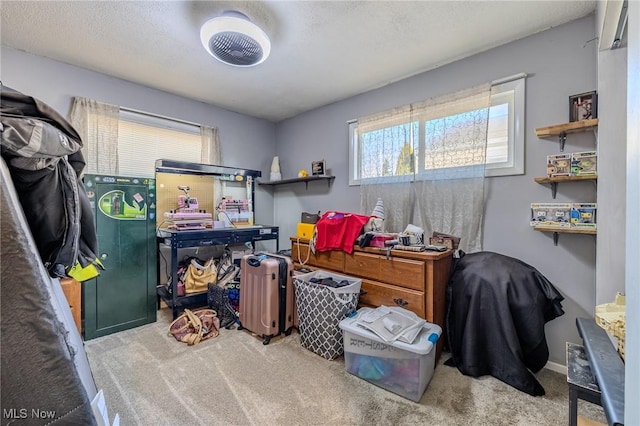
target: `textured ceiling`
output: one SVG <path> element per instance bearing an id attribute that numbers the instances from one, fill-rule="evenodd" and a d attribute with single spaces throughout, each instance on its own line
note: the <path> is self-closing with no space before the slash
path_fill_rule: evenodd
<path id="1" fill-rule="evenodd" d="M 596 1 L 253 1 L 62 1 L 4 1 L 0 1 L 2 45 L 39 55 L 242 113 L 276 122 L 315 108 L 332 103 L 573 20 L 595 12 Z M 272 55 L 260 66 L 248 68 L 236 68 L 223 64 L 207 54 L 199 39 L 200 24 L 226 10 L 238 10 L 266 30 L 272 41 Z"/>

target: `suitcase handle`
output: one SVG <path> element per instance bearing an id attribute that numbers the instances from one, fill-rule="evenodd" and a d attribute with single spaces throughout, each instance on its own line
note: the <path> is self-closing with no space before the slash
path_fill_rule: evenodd
<path id="1" fill-rule="evenodd" d="M 266 258 L 267 256 L 262 255 L 260 256 L 256 256 L 250 257 L 247 259 L 247 263 L 249 266 L 256 267 L 260 266 L 262 260 Z"/>

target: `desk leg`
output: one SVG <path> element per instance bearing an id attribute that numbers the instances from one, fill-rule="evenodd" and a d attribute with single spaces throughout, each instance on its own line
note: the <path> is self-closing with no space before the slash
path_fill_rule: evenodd
<path id="1" fill-rule="evenodd" d="M 578 402 L 577 401 L 578 394 L 577 390 L 570 386 L 569 389 L 569 426 L 577 426 L 577 406 Z"/>

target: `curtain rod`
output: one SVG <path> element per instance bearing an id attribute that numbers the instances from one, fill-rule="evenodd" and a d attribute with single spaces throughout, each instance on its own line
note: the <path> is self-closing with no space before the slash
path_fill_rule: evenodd
<path id="1" fill-rule="evenodd" d="M 491 82 L 492 86 L 501 84 L 513 81 L 518 79 L 527 77 L 527 73 L 519 73 L 510 76 L 495 80 Z"/>
<path id="2" fill-rule="evenodd" d="M 520 73 L 492 81 L 491 84 L 493 86 L 510 82 L 518 79 L 528 77 L 527 73 Z M 350 119 L 346 121 L 346 124 L 351 124 L 357 122 L 357 119 Z"/>
<path id="3" fill-rule="evenodd" d="M 161 119 L 172 121 L 183 124 L 200 128 L 201 124 L 196 123 L 161 115 L 144 111 L 134 109 L 126 107 L 120 107 L 120 110 L 133 113 Z"/>

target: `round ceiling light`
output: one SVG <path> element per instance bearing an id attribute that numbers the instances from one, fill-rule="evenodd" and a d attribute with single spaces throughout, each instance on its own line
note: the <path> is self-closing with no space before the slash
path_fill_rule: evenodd
<path id="1" fill-rule="evenodd" d="M 225 12 L 220 16 L 209 20 L 203 24 L 200 31 L 201 41 L 206 50 L 215 58 L 226 64 L 241 67 L 248 67 L 257 65 L 266 60 L 269 55 L 271 48 L 269 37 L 260 27 L 250 21 L 247 16 L 239 12 Z"/>

